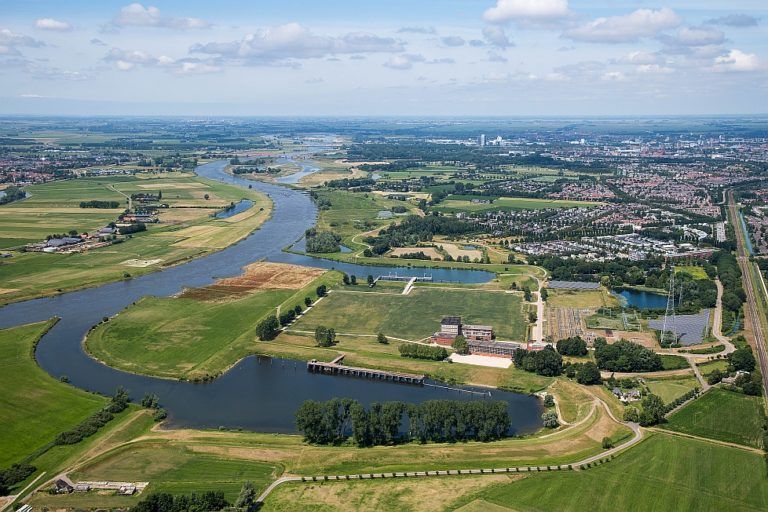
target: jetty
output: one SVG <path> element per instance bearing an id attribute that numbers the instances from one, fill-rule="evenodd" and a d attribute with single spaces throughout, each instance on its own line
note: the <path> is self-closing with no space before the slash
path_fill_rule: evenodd
<path id="1" fill-rule="evenodd" d="M 325 373 L 388 381 L 418 385 L 423 385 L 425 380 L 425 375 L 420 375 L 371 369 L 354 367 L 342 364 L 345 355 L 342 354 L 330 362 L 323 362 L 313 359 L 307 362 L 307 369 L 311 372 Z"/>
<path id="2" fill-rule="evenodd" d="M 395 281 L 408 282 L 412 280 L 418 282 L 433 282 L 433 276 L 425 274 L 422 276 L 400 276 L 397 274 L 390 273 L 386 275 L 381 275 L 376 278 L 374 282 L 381 280 L 382 281 Z"/>

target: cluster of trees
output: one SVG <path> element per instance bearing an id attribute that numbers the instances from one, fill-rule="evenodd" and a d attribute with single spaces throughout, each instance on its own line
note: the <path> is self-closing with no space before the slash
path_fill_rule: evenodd
<path id="1" fill-rule="evenodd" d="M 579 336 L 562 339 L 556 342 L 556 349 L 561 355 L 574 356 L 587 356 L 587 343 Z"/>
<path id="2" fill-rule="evenodd" d="M 417 252 L 405 253 L 399 255 L 398 257 L 402 259 L 406 259 L 427 260 L 431 260 L 433 259 L 422 251 Z"/>
<path id="3" fill-rule="evenodd" d="M 84 209 L 88 208 L 101 209 L 112 209 L 119 208 L 121 204 L 117 201 L 109 201 L 93 200 L 88 201 L 83 201 L 79 203 L 79 207 Z"/>
<path id="4" fill-rule="evenodd" d="M 155 394 L 148 393 L 144 395 L 141 401 L 141 406 L 148 409 L 154 409 L 155 411 L 153 417 L 154 421 L 158 422 L 164 420 L 167 416 L 167 412 L 160 407 L 159 401 L 159 397 Z"/>
<path id="5" fill-rule="evenodd" d="M 568 259 L 548 255 L 529 259 L 531 264 L 542 266 L 552 273 L 552 280 L 589 281 L 596 282 L 605 279 L 610 286 L 633 285 L 646 285 L 646 273 L 663 268 L 663 260 L 655 258 L 639 261 L 634 261 L 626 259 L 617 259 L 604 262 Z"/>
<path id="6" fill-rule="evenodd" d="M 127 391 L 122 388 L 118 389 L 108 405 L 103 409 L 95 413 L 72 429 L 58 434 L 54 441 L 55 445 L 66 445 L 75 444 L 86 438 L 91 436 L 114 418 L 114 414 L 121 412 L 126 409 L 130 400 Z"/>
<path id="7" fill-rule="evenodd" d="M 663 366 L 661 357 L 652 351 L 640 345 L 622 339 L 613 344 L 608 344 L 604 338 L 597 338 L 594 343 L 597 366 L 602 369 L 614 372 L 650 372 L 662 370 Z"/>
<path id="8" fill-rule="evenodd" d="M 737 377 L 733 387 L 740 390 L 745 394 L 754 396 L 758 396 L 762 394 L 762 384 L 760 376 L 755 371 L 756 365 L 756 361 L 751 349 L 748 345 L 738 349 L 728 356 L 729 366 L 725 372 L 716 369 L 708 375 L 707 380 L 710 385 L 717 384 L 730 374 L 739 371 L 748 372 Z"/>
<path id="9" fill-rule="evenodd" d="M 624 420 L 638 423 L 642 426 L 651 426 L 662 422 L 668 410 L 660 397 L 654 394 L 648 394 L 641 400 L 641 411 L 634 407 L 630 407 L 625 410 Z"/>
<path id="10" fill-rule="evenodd" d="M 545 376 L 556 376 L 562 374 L 562 357 L 550 345 L 539 351 L 530 351 L 520 348 L 515 350 L 513 358 L 516 366 L 526 371 Z"/>
<path id="11" fill-rule="evenodd" d="M 563 366 L 563 371 L 566 376 L 570 378 L 575 378 L 578 383 L 585 385 L 601 384 L 601 377 L 600 370 L 594 362 L 589 361 L 584 363 L 569 363 Z"/>
<path id="12" fill-rule="evenodd" d="M 457 354 L 464 355 L 469 354 L 470 350 L 469 348 L 469 344 L 465 337 L 460 335 L 456 337 L 452 343 L 452 347 Z"/>
<path id="13" fill-rule="evenodd" d="M 405 247 L 423 242 L 431 241 L 435 235 L 456 236 L 474 232 L 477 228 L 473 224 L 451 217 L 432 215 L 421 217 L 415 215 L 406 217 L 401 223 L 392 225 L 373 237 L 366 237 L 365 242 L 372 246 L 372 252 L 378 255 L 385 253 L 392 247 Z"/>
<path id="14" fill-rule="evenodd" d="M 216 511 L 221 510 L 230 505 L 225 498 L 223 492 L 219 491 L 207 491 L 200 494 L 193 493 L 190 495 L 173 495 L 169 493 L 153 493 L 137 503 L 135 507 L 131 507 L 131 511 L 136 512 L 191 512 Z"/>
<path id="15" fill-rule="evenodd" d="M 316 327 L 314 335 L 316 343 L 321 347 L 328 347 L 333 346 L 336 342 L 336 334 L 334 329 L 320 325 Z"/>
<path id="16" fill-rule="evenodd" d="M 471 440 L 491 441 L 506 437 L 511 424 L 505 401 L 474 401 L 433 400 L 417 404 L 408 404 L 396 401 L 372 404 L 368 409 L 355 400 L 335 398 L 326 402 L 305 401 L 296 412 L 296 426 L 303 434 L 306 441 L 315 444 L 339 444 L 345 441 L 350 433 L 356 445 L 361 447 L 391 444 L 416 440 L 420 442 L 451 442 Z"/>
<path id="17" fill-rule="evenodd" d="M 734 255 L 727 251 L 719 251 L 714 257 L 714 263 L 717 268 L 719 278 L 724 288 L 722 300 L 723 308 L 723 319 L 722 326 L 723 332 L 728 332 L 732 329 L 738 318 L 743 303 L 747 298 L 742 286 L 742 274 L 737 261 Z"/>
<path id="18" fill-rule="evenodd" d="M 371 191 L 371 188 L 376 184 L 376 180 L 369 178 L 343 178 L 345 179 L 332 180 L 325 183 L 326 187 L 338 189 L 354 189 L 358 191 Z"/>
<path id="19" fill-rule="evenodd" d="M 146 231 L 146 226 L 143 222 L 139 222 L 128 225 L 130 226 L 124 226 L 119 228 L 120 234 L 125 235 L 135 233 Z"/>
<path id="20" fill-rule="evenodd" d="M 332 253 L 340 251 L 340 245 L 341 237 L 332 232 L 324 231 L 317 231 L 314 227 L 305 232 L 306 240 L 306 251 L 309 253 Z"/>
<path id="21" fill-rule="evenodd" d="M 279 318 L 279 322 L 281 326 L 287 326 L 292 322 L 301 314 L 303 310 L 300 304 L 296 304 L 293 309 L 288 309 L 280 314 Z"/>
<path id="22" fill-rule="evenodd" d="M 9 495 L 13 486 L 25 480 L 36 471 L 36 467 L 25 463 L 19 464 L 17 463 L 12 465 L 8 468 L 0 471 L 0 496 L 5 496 Z"/>
<path id="23" fill-rule="evenodd" d="M 26 192 L 19 187 L 15 186 L 10 186 L 5 189 L 5 193 L 3 197 L 0 197 L 0 205 L 9 203 L 18 200 L 26 198 Z"/>
<path id="24" fill-rule="evenodd" d="M 448 352 L 444 347 L 424 345 L 413 343 L 404 343 L 398 346 L 399 353 L 403 357 L 440 361 L 446 359 L 448 356 Z"/>
<path id="25" fill-rule="evenodd" d="M 274 339 L 279 332 L 280 325 L 278 320 L 275 316 L 271 315 L 266 318 L 257 324 L 255 331 L 258 338 L 262 341 L 270 341 Z"/>

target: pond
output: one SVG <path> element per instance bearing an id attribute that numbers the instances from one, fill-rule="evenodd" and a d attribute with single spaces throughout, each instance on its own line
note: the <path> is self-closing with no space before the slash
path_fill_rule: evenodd
<path id="1" fill-rule="evenodd" d="M 614 296 L 618 297 L 621 303 L 626 306 L 635 307 L 641 309 L 666 309 L 667 297 L 656 293 L 645 291 L 629 289 L 626 289 L 619 292 L 611 292 Z"/>
<path id="2" fill-rule="evenodd" d="M 229 218 L 245 211 L 252 207 L 254 205 L 253 201 L 248 199 L 244 199 L 221 211 L 214 214 L 214 218 L 221 219 Z"/>

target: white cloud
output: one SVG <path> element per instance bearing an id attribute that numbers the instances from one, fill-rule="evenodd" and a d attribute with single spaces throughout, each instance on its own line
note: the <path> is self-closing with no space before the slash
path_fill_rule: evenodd
<path id="1" fill-rule="evenodd" d="M 638 73 L 645 74 L 669 74 L 674 72 L 674 69 L 670 67 L 657 64 L 643 64 L 639 65 L 635 68 Z"/>
<path id="2" fill-rule="evenodd" d="M 426 60 L 421 54 L 401 54 L 391 56 L 384 64 L 385 67 L 398 70 L 407 70 L 413 68 L 413 63 L 419 62 L 423 62 Z"/>
<path id="3" fill-rule="evenodd" d="M 42 18 L 36 20 L 35 25 L 36 28 L 41 30 L 58 31 L 64 32 L 73 30 L 73 28 L 71 24 L 67 22 L 50 18 Z"/>
<path id="4" fill-rule="evenodd" d="M 606 81 L 626 81 L 626 75 L 619 71 L 610 71 L 603 74 L 601 78 Z"/>
<path id="5" fill-rule="evenodd" d="M 46 45 L 44 43 L 33 38 L 22 34 L 16 33 L 8 29 L 0 29 L 0 45 L 11 47 L 17 47 L 21 46 L 30 47 L 41 47 Z"/>
<path id="6" fill-rule="evenodd" d="M 105 61 L 113 63 L 116 69 L 120 71 L 129 71 L 141 66 L 147 68 L 163 69 L 173 73 L 186 75 L 197 74 L 213 73 L 222 71 L 222 67 L 214 62 L 191 58 L 177 59 L 164 55 L 154 56 L 142 50 L 126 50 L 118 48 L 112 48 L 104 58 Z"/>
<path id="7" fill-rule="evenodd" d="M 197 18 L 184 17 L 180 18 L 162 16 L 159 9 L 153 6 L 146 7 L 140 3 L 133 3 L 122 7 L 119 13 L 113 20 L 114 25 L 122 27 L 128 26 L 149 27 L 157 27 L 184 30 L 189 29 L 203 29 L 208 28 L 212 25 L 204 20 Z"/>
<path id="8" fill-rule="evenodd" d="M 483 28 L 482 32 L 487 42 L 499 48 L 503 49 L 514 46 L 514 44 L 508 37 L 503 27 L 494 25 L 490 25 Z"/>
<path id="9" fill-rule="evenodd" d="M 405 26 L 400 28 L 397 32 L 400 33 L 428 34 L 436 34 L 437 30 L 433 27 L 413 26 Z"/>
<path id="10" fill-rule="evenodd" d="M 190 52 L 214 55 L 243 64 L 259 65 L 279 63 L 291 59 L 303 59 L 322 58 L 340 54 L 391 53 L 404 51 L 403 44 L 397 40 L 360 32 L 350 33 L 337 37 L 316 35 L 298 23 L 291 23 L 269 28 L 247 35 L 240 41 L 197 44 L 191 47 Z"/>
<path id="11" fill-rule="evenodd" d="M 443 45 L 451 47 L 457 47 L 465 45 L 466 41 L 462 37 L 458 36 L 447 36 L 440 39 Z"/>
<path id="12" fill-rule="evenodd" d="M 673 10 L 665 7 L 658 10 L 646 9 L 639 9 L 626 15 L 609 17 L 601 17 L 566 31 L 564 37 L 579 41 L 594 43 L 618 43 L 635 42 L 642 38 L 655 36 L 666 30 L 674 28 L 680 25 L 682 20 Z"/>
<path id="13" fill-rule="evenodd" d="M 759 19 L 749 15 L 743 14 L 732 14 L 710 19 L 705 22 L 706 24 L 719 25 L 739 28 L 750 27 L 754 27 L 758 25 Z"/>
<path id="14" fill-rule="evenodd" d="M 515 22 L 521 24 L 545 24 L 571 17 L 573 13 L 569 8 L 568 0 L 497 0 L 496 5 L 486 10 L 483 16 L 484 20 L 491 23 L 500 23 Z"/>
<path id="15" fill-rule="evenodd" d="M 660 40 L 666 44 L 677 46 L 700 46 L 719 45 L 725 42 L 725 34 L 721 31 L 713 28 L 705 27 L 681 27 L 674 36 L 661 36 Z"/>
<path id="16" fill-rule="evenodd" d="M 756 54 L 749 54 L 737 49 L 732 49 L 725 55 L 715 58 L 713 69 L 718 72 L 749 72 L 761 69 L 761 63 Z"/>
<path id="17" fill-rule="evenodd" d="M 488 54 L 488 61 L 491 62 L 507 62 L 508 60 L 507 58 L 493 51 L 489 51 Z"/>
<path id="18" fill-rule="evenodd" d="M 657 54 L 641 51 L 634 51 L 618 59 L 613 60 L 615 63 L 637 65 L 648 65 L 657 64 L 663 59 Z"/>

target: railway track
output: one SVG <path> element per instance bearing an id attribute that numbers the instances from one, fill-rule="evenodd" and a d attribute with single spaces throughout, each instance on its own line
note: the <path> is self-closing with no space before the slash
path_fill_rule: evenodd
<path id="1" fill-rule="evenodd" d="M 765 396 L 768 396 L 768 352 L 766 352 L 766 342 L 759 307 L 757 303 L 757 293 L 762 293 L 762 288 L 757 292 L 753 277 L 754 264 L 750 262 L 743 228 L 740 221 L 739 210 L 734 198 L 733 191 L 728 191 L 728 206 L 730 219 L 735 231 L 737 244 L 737 260 L 741 270 L 744 288 L 747 298 L 747 307 L 754 337 L 758 363 L 761 370 Z"/>

